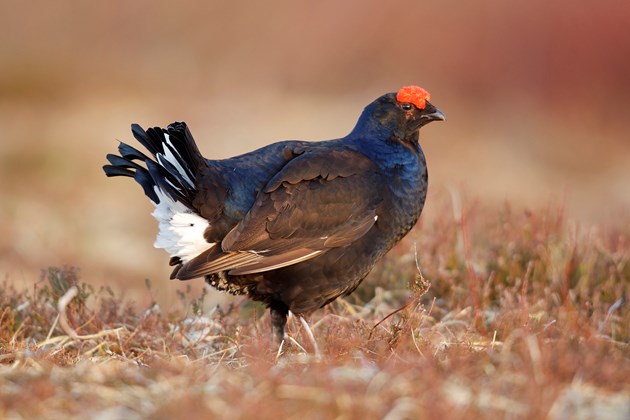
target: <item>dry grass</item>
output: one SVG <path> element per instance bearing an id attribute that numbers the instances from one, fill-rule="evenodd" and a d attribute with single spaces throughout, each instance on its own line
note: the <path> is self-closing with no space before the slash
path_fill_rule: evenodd
<path id="1" fill-rule="evenodd" d="M 630 229 L 579 229 L 566 221 L 561 209 L 553 208 L 532 213 L 505 209 L 492 211 L 473 206 L 452 213 L 450 199 L 442 198 L 443 216 L 423 222 L 375 271 L 355 294 L 314 314 L 311 322 L 321 353 L 314 355 L 298 321 L 289 321 L 290 344 L 280 356 L 270 344 L 269 317 L 260 306 L 247 302 L 225 308 L 204 306 L 204 294 L 180 293 L 180 308 L 164 311 L 154 304 L 145 307 L 125 301 L 108 289 L 94 290 L 80 281 L 74 268 L 48 268 L 30 291 L 18 292 L 6 283 L 0 294 L 0 416 L 12 418 L 87 416 L 99 418 L 173 417 L 270 418 L 477 418 L 495 416 L 506 418 L 626 418 L 630 413 L 629 309 L 626 303 L 630 273 Z"/>

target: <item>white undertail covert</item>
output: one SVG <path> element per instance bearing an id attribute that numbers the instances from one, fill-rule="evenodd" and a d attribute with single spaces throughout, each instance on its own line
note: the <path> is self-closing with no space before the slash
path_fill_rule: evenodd
<path id="1" fill-rule="evenodd" d="M 155 209 L 152 213 L 159 225 L 159 232 L 153 246 L 164 249 L 173 257 L 178 257 L 184 264 L 216 244 L 205 241 L 204 232 L 209 226 L 208 221 L 183 204 L 174 200 L 156 185 L 154 189 L 159 199 L 159 203 L 153 202 Z M 175 167 L 182 178 L 190 187 L 195 188 L 194 183 L 183 168 L 178 159 L 183 159 L 170 142 L 169 135 L 164 133 L 165 141 L 170 147 L 163 147 L 164 152 L 155 154 L 159 165 L 164 166 L 163 162 L 167 161 Z M 171 148 L 176 151 L 177 157 L 171 152 Z"/>

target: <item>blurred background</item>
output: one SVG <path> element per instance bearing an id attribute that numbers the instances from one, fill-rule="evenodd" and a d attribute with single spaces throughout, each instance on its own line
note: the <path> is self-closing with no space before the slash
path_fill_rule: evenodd
<path id="1" fill-rule="evenodd" d="M 431 91 L 432 101 L 448 116 L 448 122 L 424 127 L 420 138 L 429 163 L 432 196 L 456 187 L 469 198 L 497 208 L 507 202 L 518 208 L 535 210 L 552 202 L 564 204 L 569 217 L 585 225 L 627 222 L 630 196 L 630 11 L 627 1 L 604 0 L 507 2 L 498 0 L 384 2 L 380 0 L 230 2 L 226 1 L 168 2 L 137 1 L 83 2 L 74 1 L 36 2 L 0 0 L 4 17 L 0 46 L 0 275 L 10 283 L 31 287 L 42 269 L 51 265 L 80 266 L 82 279 L 97 285 L 108 284 L 142 300 L 147 299 L 144 278 L 153 280 L 155 298 L 168 306 L 179 284 L 168 281 L 167 253 L 152 247 L 157 228 L 148 199 L 131 179 L 106 179 L 102 171 L 106 153 L 116 151 L 117 140 L 132 140 L 129 123 L 164 126 L 175 120 L 186 120 L 206 157 L 225 158 L 282 139 L 320 140 L 342 136 L 350 131 L 363 107 L 380 95 L 414 83 Z M 429 197 L 424 213 L 428 221 L 436 210 Z"/>

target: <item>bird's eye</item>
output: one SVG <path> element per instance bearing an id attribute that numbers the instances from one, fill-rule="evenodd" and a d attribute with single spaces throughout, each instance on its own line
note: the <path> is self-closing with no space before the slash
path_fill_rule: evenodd
<path id="1" fill-rule="evenodd" d="M 412 105 L 409 103 L 402 103 L 401 106 L 402 109 L 406 111 L 408 111 L 412 109 Z"/>

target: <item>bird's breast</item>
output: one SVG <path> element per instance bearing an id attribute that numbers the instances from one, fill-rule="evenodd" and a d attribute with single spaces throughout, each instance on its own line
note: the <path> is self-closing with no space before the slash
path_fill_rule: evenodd
<path id="1" fill-rule="evenodd" d="M 388 172 L 384 199 L 380 210 L 379 219 L 381 230 L 387 236 L 386 241 L 392 245 L 406 235 L 416 223 L 423 209 L 426 197 L 428 184 L 428 174 L 423 155 L 419 155 L 416 159 L 410 158 L 402 162 L 398 162 L 390 168 Z"/>

